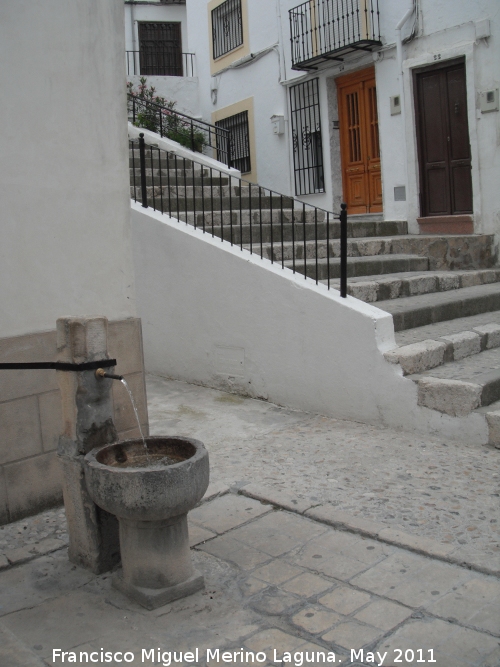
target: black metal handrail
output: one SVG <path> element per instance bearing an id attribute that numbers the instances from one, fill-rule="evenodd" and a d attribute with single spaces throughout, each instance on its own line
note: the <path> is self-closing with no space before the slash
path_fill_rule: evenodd
<path id="1" fill-rule="evenodd" d="M 289 11 L 292 58 L 292 69 L 314 69 L 315 64 L 329 60 L 342 60 L 339 55 L 358 50 L 370 50 L 381 45 L 378 0 L 308 0 Z"/>
<path id="2" fill-rule="evenodd" d="M 339 215 L 230 175 L 217 169 L 146 144 L 142 132 L 137 140 L 129 140 L 132 198 L 145 208 L 150 207 L 212 235 L 273 262 L 280 262 L 281 266 L 325 284 L 330 288 L 332 279 L 340 278 L 340 291 L 342 298 L 347 296 L 347 205 L 342 203 Z"/>
<path id="3" fill-rule="evenodd" d="M 139 75 L 150 76 L 168 76 L 191 77 L 195 77 L 194 61 L 195 57 L 195 53 L 183 52 L 181 53 L 172 49 L 158 48 L 153 50 L 141 51 L 130 50 L 126 52 L 127 76 Z"/>
<path id="4" fill-rule="evenodd" d="M 225 129 L 149 101 L 128 92 L 128 112 L 129 118 L 133 124 L 160 134 L 160 136 L 170 138 L 182 144 L 191 150 L 207 154 L 230 167 L 232 166 L 230 132 Z"/>

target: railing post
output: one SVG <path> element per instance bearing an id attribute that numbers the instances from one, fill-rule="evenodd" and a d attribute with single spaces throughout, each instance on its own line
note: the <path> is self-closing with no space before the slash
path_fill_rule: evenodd
<path id="1" fill-rule="evenodd" d="M 346 298 L 347 294 L 347 205 L 343 203 L 341 204 L 340 221 L 340 293 L 341 297 Z"/>
<path id="2" fill-rule="evenodd" d="M 190 129 L 191 131 L 191 150 L 193 151 L 195 150 L 194 143 L 194 132 L 193 123 L 191 119 Z"/>
<path id="3" fill-rule="evenodd" d="M 227 140 L 226 144 L 227 148 L 227 156 L 226 163 L 229 168 L 233 167 L 233 166 L 231 158 L 231 144 L 230 133 L 228 132 L 227 136 Z"/>
<path id="4" fill-rule="evenodd" d="M 139 137 L 140 166 L 141 180 L 141 191 L 142 207 L 148 208 L 147 198 L 146 179 L 145 147 L 144 134 L 140 132 Z"/>

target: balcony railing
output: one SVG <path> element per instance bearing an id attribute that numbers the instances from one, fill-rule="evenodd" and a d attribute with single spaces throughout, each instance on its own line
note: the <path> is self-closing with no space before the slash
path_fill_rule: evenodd
<path id="1" fill-rule="evenodd" d="M 184 53 L 171 49 L 149 49 L 141 51 L 126 51 L 127 75 L 131 76 L 135 75 L 150 76 L 168 76 L 191 77 L 195 77 L 194 62 L 195 53 Z"/>
<path id="2" fill-rule="evenodd" d="M 370 51 L 381 45 L 380 34 L 378 0 L 308 0 L 289 11 L 292 57 L 292 68 L 296 70 L 314 70 L 318 64 L 331 60 L 343 60 L 342 56 L 353 51 L 364 50 Z"/>

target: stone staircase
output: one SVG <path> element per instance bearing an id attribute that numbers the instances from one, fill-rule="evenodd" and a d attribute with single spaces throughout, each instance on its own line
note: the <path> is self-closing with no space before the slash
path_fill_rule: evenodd
<path id="1" fill-rule="evenodd" d="M 455 417 L 462 417 L 476 411 L 485 416 L 489 426 L 491 444 L 500 446 L 500 268 L 496 268 L 494 237 L 489 235 L 409 235 L 405 221 L 383 221 L 380 214 L 348 217 L 348 294 L 392 314 L 398 347 L 385 354 L 387 361 L 400 366 L 404 375 L 418 385 L 418 405 Z M 330 215 L 327 235 L 326 214 L 318 209 L 308 208 L 290 198 L 269 193 L 188 160 L 153 158 L 148 163 L 146 182 L 149 202 L 159 208 L 161 193 L 163 211 L 189 224 L 204 228 L 208 232 L 321 282 L 327 283 L 329 266 L 331 287 L 339 289 L 340 259 L 340 223 Z M 131 183 L 140 184 L 138 150 L 130 156 Z M 140 202 L 140 188 L 135 187 L 135 196 Z"/>

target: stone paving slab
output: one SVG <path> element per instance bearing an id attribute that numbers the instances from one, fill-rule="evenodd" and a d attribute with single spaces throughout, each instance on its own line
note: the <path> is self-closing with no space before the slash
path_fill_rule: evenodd
<path id="1" fill-rule="evenodd" d="M 216 514 L 229 526 L 235 518 L 227 499 L 244 501 L 252 517 L 212 537 L 192 551 L 196 567 L 205 575 L 206 589 L 153 611 L 146 611 L 111 587 L 109 575 L 92 575 L 69 563 L 64 550 L 0 572 L 0 637 L 10 639 L 0 643 L 0 666 L 11 667 L 64 664 L 54 650 L 74 652 L 79 665 L 79 651 L 120 653 L 107 664 L 118 665 L 125 651 L 132 666 L 173 663 L 184 665 L 258 664 L 282 667 L 287 664 L 320 665 L 335 654 L 335 664 L 353 666 L 427 664 L 439 667 L 498 667 L 500 655 L 500 580 L 331 527 L 296 513 L 273 509 L 257 500 L 233 495 L 218 497 L 206 503 L 210 511 L 198 516 L 198 523 L 208 525 Z M 247 551 L 260 556 L 237 564 L 234 555 Z M 241 651 L 259 652 L 259 663 L 241 658 Z M 15 654 L 26 662 L 6 662 L 14 647 Z M 288 652 L 291 663 L 282 662 Z"/>

